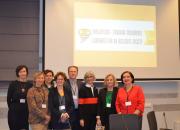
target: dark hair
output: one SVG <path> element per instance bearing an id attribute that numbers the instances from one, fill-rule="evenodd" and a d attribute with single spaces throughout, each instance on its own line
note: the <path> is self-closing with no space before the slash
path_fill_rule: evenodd
<path id="1" fill-rule="evenodd" d="M 57 72 L 55 76 L 54 77 L 55 82 L 56 81 L 59 75 L 60 76 L 61 75 L 64 79 L 66 82 L 67 78 L 67 77 L 65 73 L 63 72 Z"/>
<path id="2" fill-rule="evenodd" d="M 51 73 L 54 78 L 54 74 L 52 70 L 47 69 L 43 71 L 45 75 L 49 73 Z"/>
<path id="3" fill-rule="evenodd" d="M 134 74 L 133 76 L 132 72 L 128 71 L 124 71 L 121 75 L 121 80 L 123 85 L 124 84 L 123 79 L 124 74 L 127 73 L 129 74 L 132 79 L 132 83 L 134 83 Z"/>
<path id="4" fill-rule="evenodd" d="M 76 68 L 76 69 L 78 73 L 78 67 L 76 66 L 69 66 L 68 69 L 68 73 L 71 68 Z"/>
<path id="5" fill-rule="evenodd" d="M 21 69 L 22 70 L 24 67 L 26 70 L 28 76 L 29 71 L 28 73 L 28 67 L 25 65 L 20 65 L 16 67 L 16 76 L 19 77 L 19 73 Z"/>

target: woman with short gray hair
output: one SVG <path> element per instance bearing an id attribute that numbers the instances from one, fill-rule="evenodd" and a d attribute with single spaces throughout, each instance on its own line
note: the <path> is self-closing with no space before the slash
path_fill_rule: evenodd
<path id="1" fill-rule="evenodd" d="M 83 129 L 84 130 L 95 130 L 96 122 L 97 111 L 98 95 L 98 91 L 95 86 L 94 84 L 95 78 L 96 80 L 95 75 L 92 71 L 89 71 L 85 73 L 84 78 L 85 83 L 84 84 L 80 89 L 79 92 L 79 105 L 80 121 L 80 125 Z"/>

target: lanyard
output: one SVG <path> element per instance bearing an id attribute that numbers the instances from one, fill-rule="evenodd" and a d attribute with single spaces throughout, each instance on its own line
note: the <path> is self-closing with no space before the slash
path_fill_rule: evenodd
<path id="1" fill-rule="evenodd" d="M 129 102 L 129 97 L 132 91 L 133 87 L 132 85 L 132 87 L 129 91 L 128 93 L 126 90 L 126 88 L 124 88 L 127 96 L 126 101 L 127 102 Z M 127 109 L 127 115 L 128 113 L 128 106 L 126 107 Z"/>
<path id="2" fill-rule="evenodd" d="M 74 81 L 70 81 L 71 89 L 72 89 L 72 93 L 75 97 L 76 94 L 77 88 L 77 83 Z"/>
<path id="3" fill-rule="evenodd" d="M 77 95 L 76 94 L 77 87 L 76 86 L 72 87 L 74 86 L 70 87 L 72 88 L 72 91 L 73 95 Z"/>
<path id="4" fill-rule="evenodd" d="M 124 88 L 127 96 L 126 101 L 129 101 L 129 96 L 130 96 L 133 89 L 133 85 L 129 92 L 126 91 L 126 88 Z"/>
<path id="5" fill-rule="evenodd" d="M 62 105 L 66 105 L 64 104 L 65 96 L 62 96 L 58 95 L 59 101 L 59 105 L 61 106 Z"/>

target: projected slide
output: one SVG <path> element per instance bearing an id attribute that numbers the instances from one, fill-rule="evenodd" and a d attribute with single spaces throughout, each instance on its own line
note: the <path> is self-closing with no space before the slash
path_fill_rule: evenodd
<path id="1" fill-rule="evenodd" d="M 154 6 L 134 5 L 113 4 L 103 3 L 76 2 L 74 6 L 74 64 L 78 66 L 83 66 L 106 67 L 156 67 L 157 65 L 156 38 L 156 12 Z"/>

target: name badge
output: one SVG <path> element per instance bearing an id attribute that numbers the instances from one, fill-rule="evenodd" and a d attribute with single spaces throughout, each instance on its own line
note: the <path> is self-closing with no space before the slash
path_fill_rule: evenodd
<path id="1" fill-rule="evenodd" d="M 59 106 L 59 110 L 65 110 L 65 105 L 61 105 L 63 106 Z"/>
<path id="2" fill-rule="evenodd" d="M 110 108 L 112 106 L 110 105 L 112 104 L 108 103 L 107 102 L 106 107 Z"/>
<path id="3" fill-rule="evenodd" d="M 25 99 L 20 99 L 20 103 L 25 103 Z"/>
<path id="4" fill-rule="evenodd" d="M 132 106 L 131 101 L 127 101 L 126 103 L 125 101 L 125 106 L 131 106 L 131 104 Z"/>
<path id="5" fill-rule="evenodd" d="M 79 98 L 77 96 L 73 96 L 73 99 L 76 100 Z"/>
<path id="6" fill-rule="evenodd" d="M 42 104 L 42 108 L 46 108 L 46 104 Z"/>

